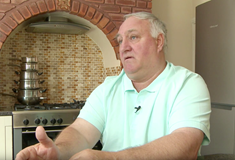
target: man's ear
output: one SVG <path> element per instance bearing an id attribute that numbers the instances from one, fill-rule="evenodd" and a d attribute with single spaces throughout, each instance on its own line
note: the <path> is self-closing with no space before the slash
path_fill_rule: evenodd
<path id="1" fill-rule="evenodd" d="M 157 36 L 156 41 L 158 51 L 159 53 L 162 49 L 163 51 L 164 41 L 164 37 L 162 33 L 161 33 Z"/>

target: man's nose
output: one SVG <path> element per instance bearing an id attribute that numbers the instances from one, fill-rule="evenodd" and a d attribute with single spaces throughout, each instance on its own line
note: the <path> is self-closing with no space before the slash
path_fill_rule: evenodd
<path id="1" fill-rule="evenodd" d="M 126 40 L 123 39 L 121 44 L 119 45 L 119 49 L 121 53 L 124 53 L 131 50 L 131 47 L 129 41 L 125 39 Z"/>

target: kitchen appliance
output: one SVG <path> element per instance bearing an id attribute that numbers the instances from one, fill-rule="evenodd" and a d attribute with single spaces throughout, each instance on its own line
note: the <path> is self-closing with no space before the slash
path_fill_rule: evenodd
<path id="1" fill-rule="evenodd" d="M 234 46 L 235 38 L 235 30 L 234 32 L 235 24 L 234 18 L 235 12 L 234 8 L 235 4 L 235 0 L 211 0 L 196 7 L 196 44 L 195 71 L 201 75 L 204 79 L 208 87 L 210 93 L 211 99 L 213 105 L 221 106 L 234 105 L 235 101 L 234 94 L 235 96 L 235 86 L 234 82 L 235 78 L 235 73 L 234 71 L 235 65 L 234 61 L 235 57 L 235 44 Z"/>
<path id="2" fill-rule="evenodd" d="M 12 113 L 13 117 L 13 142 L 14 150 L 13 148 L 14 158 L 15 158 L 17 153 L 24 148 L 34 144 L 39 143 L 35 137 L 35 131 L 37 126 L 43 126 L 47 134 L 50 138 L 54 140 L 57 136 L 63 129 L 71 124 L 77 117 L 81 109 L 85 103 L 84 101 L 76 101 L 75 99 L 73 103 L 52 104 L 34 105 L 28 108 L 26 105 L 18 104 L 14 105 L 15 109 Z M 94 149 L 101 149 L 102 145 L 98 142 L 94 147 Z"/>
<path id="3" fill-rule="evenodd" d="M 72 22 L 67 18 L 60 16 L 62 15 L 56 15 L 58 14 L 54 13 L 45 18 L 45 20 L 29 24 L 25 30 L 28 32 L 45 33 L 64 34 L 79 34 L 77 35 L 83 34 L 90 30 L 90 27 L 80 24 Z"/>
<path id="4" fill-rule="evenodd" d="M 210 118 L 210 122 L 211 142 L 209 146 L 202 146 L 201 155 L 224 154 L 235 154 L 235 145 L 234 136 L 235 132 L 234 128 L 235 104 L 235 86 L 234 82 L 235 78 L 235 73 L 234 71 L 235 65 L 234 61 L 235 57 L 234 49 L 235 51 L 235 33 L 234 29 L 235 25 L 234 17 L 235 13 L 235 0 L 211 0 L 196 7 L 196 56 L 195 62 L 196 66 L 195 71 L 203 77 L 208 87 L 210 93 L 212 106 L 212 110 Z M 227 159 L 225 155 L 223 159 Z"/>

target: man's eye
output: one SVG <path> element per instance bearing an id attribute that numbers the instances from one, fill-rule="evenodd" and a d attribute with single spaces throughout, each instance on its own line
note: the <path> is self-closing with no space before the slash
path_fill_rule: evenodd
<path id="1" fill-rule="evenodd" d="M 122 42 L 122 40 L 117 40 L 118 44 L 121 44 Z"/>
<path id="2" fill-rule="evenodd" d="M 131 36 L 131 39 L 134 40 L 138 37 L 135 36 Z"/>

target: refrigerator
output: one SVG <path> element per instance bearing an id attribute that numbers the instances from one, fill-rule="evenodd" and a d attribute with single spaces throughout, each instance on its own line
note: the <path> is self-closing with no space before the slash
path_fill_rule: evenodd
<path id="1" fill-rule="evenodd" d="M 201 75 L 205 81 L 208 87 L 210 93 L 212 105 L 211 122 L 211 141 L 210 145 L 202 148 L 202 155 L 221 154 L 235 154 L 235 116 L 235 0 L 211 0 L 196 7 L 196 28 L 195 61 L 195 72 Z"/>
<path id="2" fill-rule="evenodd" d="M 235 106 L 235 0 L 212 0 L 196 7 L 196 36 L 195 67 L 195 72 L 199 73 L 204 79 L 208 86 L 210 93 L 213 106 L 214 104 L 231 106 Z"/>

